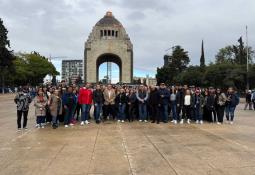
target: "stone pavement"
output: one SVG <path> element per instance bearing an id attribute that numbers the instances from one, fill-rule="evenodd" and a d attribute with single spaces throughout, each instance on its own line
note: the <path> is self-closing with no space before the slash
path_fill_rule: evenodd
<path id="1" fill-rule="evenodd" d="M 16 115 L 15 106 L 13 103 L 13 96 L 7 95 L 0 97 L 0 175 L 11 175 L 15 174 L 20 175 L 52 175 L 129 175 L 197 175 L 204 174 L 219 175 L 223 174 L 230 175 L 250 175 L 255 174 L 255 111 L 248 111 L 238 110 L 235 124 L 218 126 L 213 124 L 195 125 L 179 125 L 165 124 L 137 123 L 139 122 L 121 124 L 113 122 L 107 122 L 103 124 L 97 125 L 93 123 L 87 126 L 75 126 L 71 128 L 65 128 L 61 127 L 56 130 L 50 128 L 40 129 L 34 128 L 35 118 L 33 114 L 34 112 L 32 106 L 29 115 L 29 130 L 18 133 L 16 131 Z"/>

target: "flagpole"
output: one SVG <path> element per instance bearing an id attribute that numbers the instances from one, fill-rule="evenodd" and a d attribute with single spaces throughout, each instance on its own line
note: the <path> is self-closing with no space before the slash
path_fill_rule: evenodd
<path id="1" fill-rule="evenodd" d="M 247 82 L 247 90 L 249 90 L 249 53 L 248 38 L 248 27 L 246 24 L 246 52 L 247 56 L 246 54 L 247 60 L 247 76 L 246 74 Z"/>

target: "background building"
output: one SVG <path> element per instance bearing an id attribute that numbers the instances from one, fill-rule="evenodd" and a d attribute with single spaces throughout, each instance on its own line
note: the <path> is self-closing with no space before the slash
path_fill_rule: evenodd
<path id="1" fill-rule="evenodd" d="M 64 80 L 68 83 L 75 83 L 75 82 L 78 77 L 82 77 L 80 78 L 83 79 L 83 61 L 81 60 L 63 60 L 62 63 L 62 72 L 61 76 L 62 80 Z"/>

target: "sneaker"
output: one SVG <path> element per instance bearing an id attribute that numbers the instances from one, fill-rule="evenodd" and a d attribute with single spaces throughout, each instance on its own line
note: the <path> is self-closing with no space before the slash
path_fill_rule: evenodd
<path id="1" fill-rule="evenodd" d="M 21 128 L 18 128 L 17 132 L 21 132 L 22 131 Z"/>
<path id="2" fill-rule="evenodd" d="M 44 125 L 42 125 L 41 128 L 44 128 Z"/>
<path id="3" fill-rule="evenodd" d="M 200 124 L 203 124 L 203 121 L 201 119 Z"/>
<path id="4" fill-rule="evenodd" d="M 86 119 L 85 124 L 89 124 L 88 119 L 87 121 Z"/>
<path id="5" fill-rule="evenodd" d="M 172 120 L 171 123 L 174 123 L 175 121 L 176 120 Z"/>
<path id="6" fill-rule="evenodd" d="M 189 120 L 188 118 L 187 123 L 190 124 L 190 119 Z"/>
<path id="7" fill-rule="evenodd" d="M 70 126 L 74 126 L 74 124 L 72 123 L 70 123 Z"/>
<path id="8" fill-rule="evenodd" d="M 183 124 L 184 122 L 183 118 L 180 122 L 180 124 Z"/>
<path id="9" fill-rule="evenodd" d="M 121 122 L 124 123 L 126 121 L 122 120 Z"/>
<path id="10" fill-rule="evenodd" d="M 177 124 L 177 120 L 174 120 L 173 123 L 176 124 Z"/>
<path id="11" fill-rule="evenodd" d="M 38 128 L 41 126 L 38 124 L 36 124 L 35 127 Z"/>
<path id="12" fill-rule="evenodd" d="M 25 130 L 28 130 L 28 128 L 26 127 L 22 128 Z"/>
<path id="13" fill-rule="evenodd" d="M 217 125 L 221 125 L 221 123 L 219 122 L 217 122 Z"/>
<path id="14" fill-rule="evenodd" d="M 200 121 L 196 120 L 196 124 L 199 124 L 199 122 Z"/>
<path id="15" fill-rule="evenodd" d="M 83 120 L 80 125 L 83 126 L 84 124 Z"/>
<path id="16" fill-rule="evenodd" d="M 68 128 L 68 125 L 65 125 L 65 128 Z"/>
<path id="17" fill-rule="evenodd" d="M 234 124 L 232 120 L 230 123 L 230 125 L 233 125 Z"/>
<path id="18" fill-rule="evenodd" d="M 145 120 L 143 121 L 146 123 L 149 121 Z"/>
<path id="19" fill-rule="evenodd" d="M 122 121 L 121 120 L 117 120 L 118 123 Z"/>
<path id="20" fill-rule="evenodd" d="M 139 120 L 139 122 L 142 122 L 142 120 Z"/>

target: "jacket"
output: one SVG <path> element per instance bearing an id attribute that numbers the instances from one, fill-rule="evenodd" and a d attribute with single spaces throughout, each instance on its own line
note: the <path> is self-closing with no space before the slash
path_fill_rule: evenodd
<path id="1" fill-rule="evenodd" d="M 102 104 L 104 101 L 103 93 L 102 90 L 97 90 L 93 91 L 93 102 L 96 104 Z"/>
<path id="2" fill-rule="evenodd" d="M 29 106 L 32 101 L 32 99 L 29 94 L 30 93 L 19 92 L 21 93 L 19 93 L 15 96 L 14 101 L 16 104 L 18 112 L 19 111 L 27 111 L 29 110 Z"/>
<path id="3" fill-rule="evenodd" d="M 168 105 L 169 103 L 170 98 L 170 94 L 169 90 L 165 89 L 167 88 L 161 89 L 161 87 L 158 91 L 160 98 L 159 104 L 160 103 L 162 105 Z M 164 97 L 161 97 L 162 96 Z"/>
<path id="4" fill-rule="evenodd" d="M 125 104 L 129 101 L 128 100 L 127 97 L 125 93 L 121 93 L 117 95 L 116 99 L 116 103 L 120 105 Z"/>
<path id="5" fill-rule="evenodd" d="M 128 103 L 135 104 L 137 100 L 136 95 L 137 94 L 133 93 L 129 95 L 128 98 Z"/>
<path id="6" fill-rule="evenodd" d="M 93 97 L 93 93 L 92 90 L 85 88 L 80 88 L 78 98 L 78 103 L 81 104 L 92 104 Z"/>
<path id="7" fill-rule="evenodd" d="M 108 104 L 113 105 L 115 104 L 115 100 L 116 96 L 114 89 L 108 90 L 109 89 L 105 89 L 103 93 L 104 99 L 105 100 L 104 103 L 106 105 L 110 105 Z"/>
<path id="8" fill-rule="evenodd" d="M 70 109 L 72 109 L 76 107 L 77 100 L 75 94 L 71 93 L 66 93 L 62 96 L 62 100 L 63 106 L 66 106 Z"/>
<path id="9" fill-rule="evenodd" d="M 142 102 L 143 100 L 145 104 L 149 97 L 149 95 L 147 91 L 143 91 L 139 90 L 138 92 L 137 90 L 136 96 L 139 102 L 140 103 L 144 103 Z"/>
<path id="10" fill-rule="evenodd" d="M 34 100 L 35 112 L 35 116 L 46 116 L 46 112 L 47 98 L 46 96 L 43 96 L 41 100 L 40 100 L 39 96 L 36 96 Z"/>
<path id="11" fill-rule="evenodd" d="M 53 95 L 51 95 L 49 101 L 49 106 L 50 112 L 52 116 L 57 116 L 62 114 L 62 99 L 60 97 Z"/>
<path id="12" fill-rule="evenodd" d="M 160 101 L 160 96 L 158 90 L 153 90 L 155 91 L 151 91 L 149 97 L 148 101 L 149 105 L 154 106 L 158 106 Z"/>
<path id="13" fill-rule="evenodd" d="M 228 94 L 227 97 L 227 101 L 226 105 L 230 107 L 236 107 L 239 103 L 239 97 L 235 94 Z"/>

